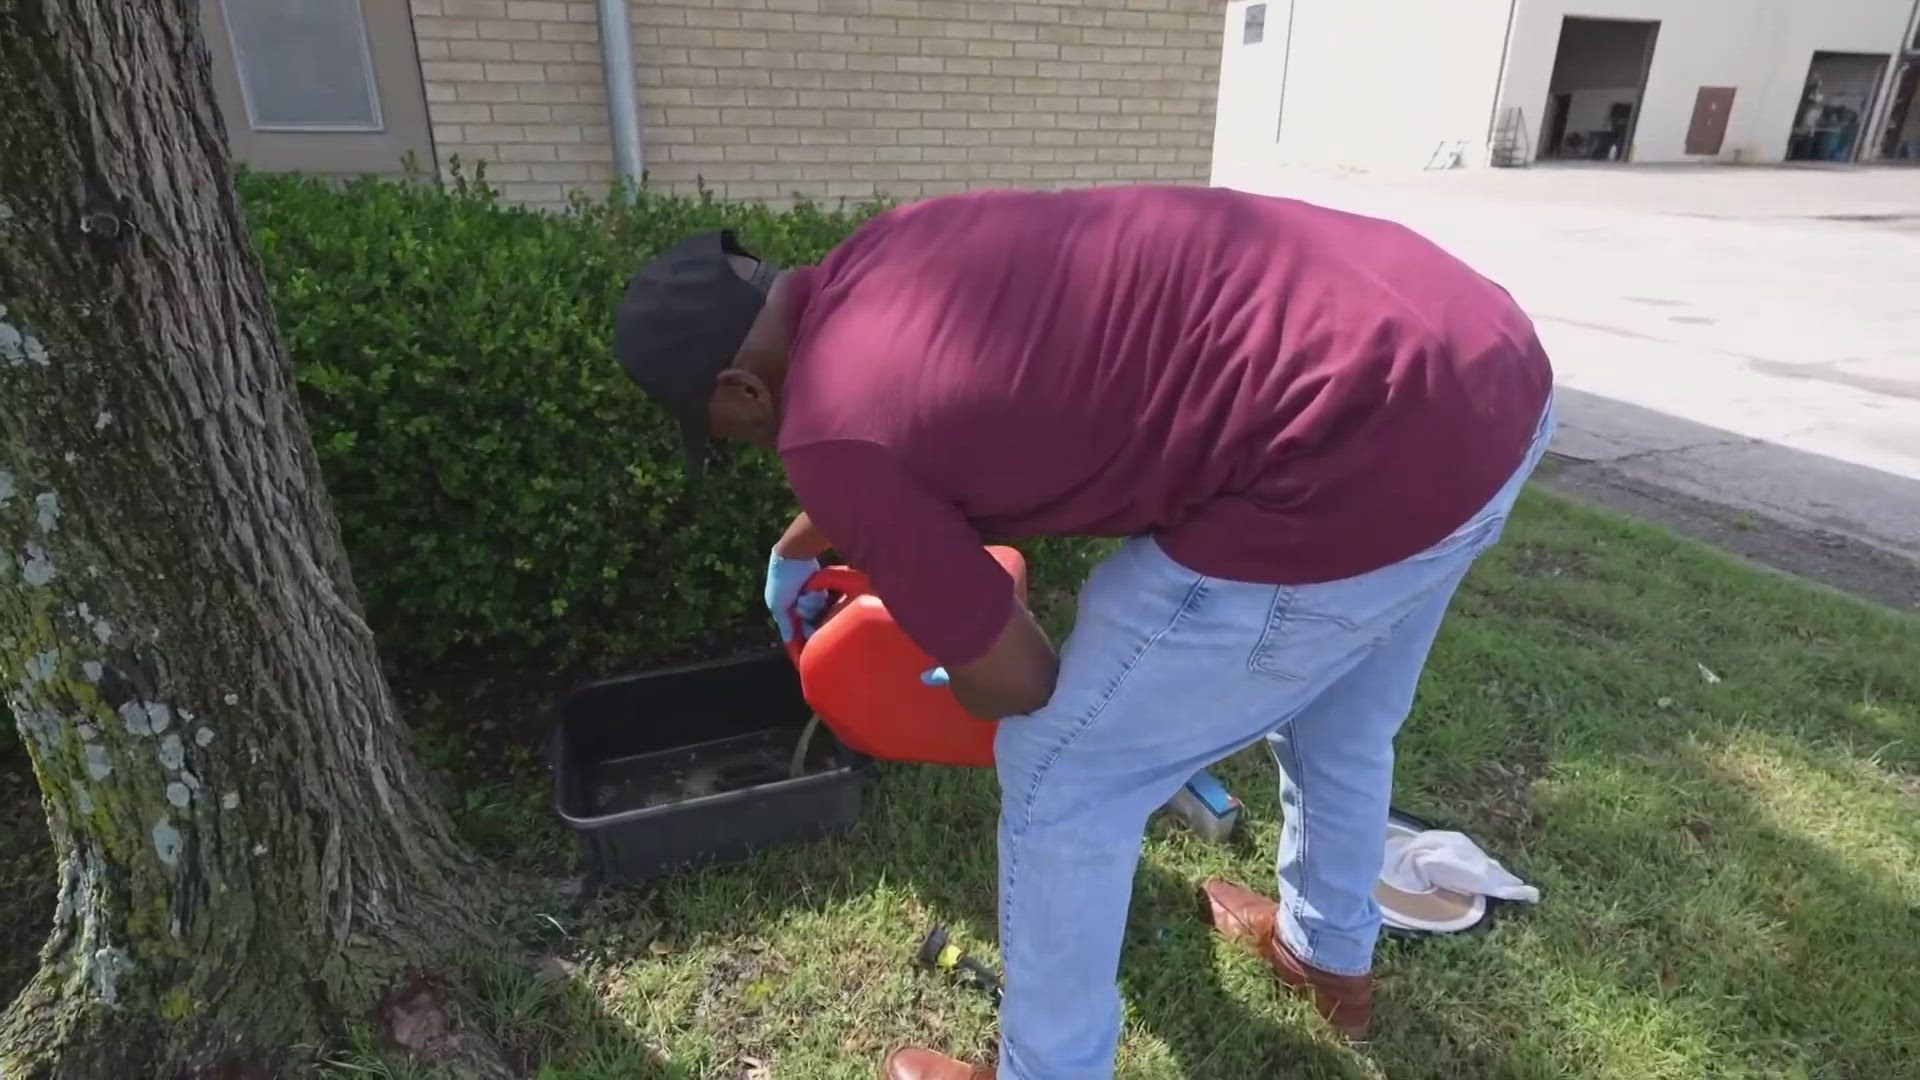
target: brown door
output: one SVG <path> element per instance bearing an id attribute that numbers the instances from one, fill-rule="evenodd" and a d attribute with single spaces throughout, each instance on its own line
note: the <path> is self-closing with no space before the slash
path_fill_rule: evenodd
<path id="1" fill-rule="evenodd" d="M 1699 88 L 1690 124 L 1685 141 L 1685 154 L 1717 156 L 1721 151 L 1727 128 L 1735 92 L 1733 87 L 1703 87 Z"/>

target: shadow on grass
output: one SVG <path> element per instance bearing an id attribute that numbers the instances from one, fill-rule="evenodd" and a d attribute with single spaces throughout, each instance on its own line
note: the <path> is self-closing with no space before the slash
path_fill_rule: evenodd
<path id="1" fill-rule="evenodd" d="M 689 1080 L 701 1074 L 668 1061 L 607 1008 L 597 986 L 570 965 L 564 970 L 552 959 L 530 969 L 521 954 L 476 967 L 477 978 L 462 990 L 471 1022 L 494 1037 L 516 1075 L 551 1080 Z"/>
<path id="2" fill-rule="evenodd" d="M 528 956 L 509 950 L 470 958 L 465 980 L 454 993 L 462 1029 L 486 1034 L 512 1076 L 554 1080 L 690 1080 L 703 1075 L 667 1062 L 606 1009 L 596 986 L 568 971 L 528 964 Z M 469 1080 L 470 1071 L 460 1066 L 437 1066 L 392 1051 L 368 1025 L 350 1030 L 343 1044 L 324 1056 L 318 1075 L 329 1080 Z"/>
<path id="3" fill-rule="evenodd" d="M 1366 1075 L 1354 1053 L 1333 1048 L 1331 1040 L 1304 1005 L 1281 1004 L 1278 983 L 1257 957 L 1239 955 L 1236 946 L 1216 941 L 1201 912 L 1198 880 L 1148 863 L 1137 877 L 1120 981 L 1133 1021 L 1165 1048 L 1180 1077 L 1321 1077 L 1353 1080 Z"/>
<path id="4" fill-rule="evenodd" d="M 1727 721 L 1674 717 L 1657 747 L 1633 735 L 1576 751 L 1550 732 L 1510 739 L 1516 767 L 1535 778 L 1498 798 L 1517 813 L 1496 848 L 1548 892 L 1540 910 L 1516 910 L 1482 936 L 1383 945 L 1377 1037 L 1357 1054 L 1331 1045 L 1304 1009 L 1282 998 L 1257 960 L 1213 943 L 1197 911 L 1194 886 L 1216 868 L 1257 884 L 1271 880 L 1272 768 L 1256 754 L 1228 766 L 1253 818 L 1247 837 L 1217 852 L 1159 835 L 1140 871 L 1121 974 L 1132 1032 L 1122 1077 L 1366 1076 L 1421 1077 L 1685 1077 L 1790 1072 L 1833 1077 L 1920 1074 L 1920 1017 L 1899 973 L 1920 970 L 1920 920 L 1895 868 L 1877 875 L 1873 865 L 1911 857 L 1893 800 L 1862 806 L 1852 758 Z M 894 767 L 883 772 L 865 820 L 853 834 L 609 895 L 579 925 L 598 982 L 576 1010 L 613 1009 L 612 1017 L 549 1023 L 638 1045 L 671 1046 L 686 1075 L 746 1077 L 747 1062 L 771 1061 L 800 1076 L 866 1076 L 888 1045 L 913 1040 L 985 1061 L 994 1049 L 993 1013 L 974 995 L 911 965 L 926 926 L 945 922 L 970 950 L 994 958 L 993 782 L 983 773 Z M 558 1037 L 548 1075 L 593 1080 L 611 1073 L 567 1070 L 570 1037 Z M 1405 793 L 1415 809 L 1446 810 L 1455 802 L 1418 783 Z M 1416 731 L 1407 750 L 1416 760 L 1431 750 Z M 1548 714 L 1523 711 L 1514 721 L 1537 724 Z"/>
<path id="5" fill-rule="evenodd" d="M 1897 774 L 1920 772 L 1920 636 L 1911 624 L 1732 564 L 1645 528 L 1534 497 L 1458 601 L 1401 744 L 1398 805 L 1473 833 L 1547 894 L 1539 909 L 1518 909 L 1485 934 L 1382 946 L 1376 1037 L 1357 1052 L 1333 1044 L 1301 1005 L 1282 997 L 1259 962 L 1213 942 L 1197 912 L 1194 888 L 1211 873 L 1269 886 L 1278 812 L 1272 767 L 1259 749 L 1224 763 L 1221 775 L 1249 806 L 1245 837 L 1222 849 L 1156 826 L 1141 870 L 1121 973 L 1129 1026 L 1120 1076 L 1209 1080 L 1261 1076 L 1670 1078 L 1757 1075 L 1864 1078 L 1920 1074 L 1920 1003 L 1909 991 L 1920 960 L 1920 808 Z M 854 833 L 622 892 L 592 907 L 575 930 L 603 1027 L 641 1045 L 667 1046 L 688 1075 L 738 1078 L 760 1060 L 784 1076 L 866 1078 L 887 1046 L 910 1040 L 981 1060 L 993 1053 L 995 1016 L 983 999 L 911 963 L 927 927 L 947 923 L 966 947 L 994 961 L 995 784 L 985 772 L 889 766 Z"/>
<path id="6" fill-rule="evenodd" d="M 715 1070 L 734 1060 L 777 1058 L 779 1074 L 867 1077 L 887 1048 L 912 1041 L 977 1061 L 993 1060 L 997 1035 L 993 1011 L 982 996 L 913 962 L 928 927 L 945 924 L 964 949 L 998 966 L 995 902 L 997 790 L 990 772 L 892 766 L 881 772 L 862 823 L 847 836 L 764 854 L 745 863 L 674 875 L 650 887 L 609 890 L 586 914 L 619 973 L 613 996 L 659 1039 L 688 1046 L 698 1067 Z M 1357 1057 L 1333 1044 L 1303 1006 L 1294 1009 L 1256 958 L 1215 942 L 1201 914 L 1197 890 L 1203 876 L 1149 862 L 1139 872 L 1120 975 L 1130 1026 L 1146 1045 L 1122 1052 L 1121 1076 L 1237 1077 L 1279 1075 L 1350 1078 L 1364 1076 Z"/>
<path id="7" fill-rule="evenodd" d="M 1480 947 L 1466 940 L 1382 951 L 1384 979 L 1374 1057 L 1392 1076 L 1663 1077 L 1766 1075 L 1865 1077 L 1920 1075 L 1920 1007 L 1909 990 L 1920 961 L 1920 806 L 1905 789 L 1920 762 L 1920 635 L 1911 621 L 1745 569 L 1644 527 L 1540 499 L 1517 537 L 1472 578 L 1434 661 L 1415 719 L 1402 739 L 1401 798 L 1415 811 L 1487 821 L 1502 856 L 1545 890 L 1545 903 L 1504 922 Z"/>
<path id="8" fill-rule="evenodd" d="M 902 1043 L 930 1043 L 956 1055 L 981 1059 L 992 1052 L 993 1010 L 983 996 L 914 963 L 920 944 L 935 923 L 949 927 L 955 943 L 996 966 L 994 817 L 998 806 L 990 773 L 894 766 L 879 772 L 860 824 L 847 835 L 764 853 L 748 862 L 669 876 L 648 887 L 611 890 L 587 918 L 605 935 L 610 956 L 625 956 L 616 993 L 646 1028 L 688 1047 L 704 1068 L 722 1068 L 728 1060 L 778 1058 L 781 1075 L 869 1077 L 885 1050 Z"/>
<path id="9" fill-rule="evenodd" d="M 1671 771 L 1618 770 L 1601 790 L 1551 798 L 1541 809 L 1543 830 L 1528 861 L 1548 891 L 1539 911 L 1513 911 L 1480 948 L 1470 940 L 1385 948 L 1374 1055 L 1391 1076 L 1586 1077 L 1688 1077 L 1770 1075 L 1865 1078 L 1920 1075 L 1920 1012 L 1910 994 L 1912 973 L 1920 967 L 1920 911 L 1910 886 L 1863 869 L 1863 852 L 1840 856 L 1819 839 L 1817 821 L 1778 816 L 1715 754 L 1679 755 Z"/>

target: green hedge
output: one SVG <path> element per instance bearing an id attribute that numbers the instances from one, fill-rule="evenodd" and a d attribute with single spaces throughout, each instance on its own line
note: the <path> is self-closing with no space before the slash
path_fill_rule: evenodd
<path id="1" fill-rule="evenodd" d="M 816 261 L 876 207 L 840 211 L 805 205 L 788 211 L 651 195 L 543 214 L 505 205 L 479 183 L 433 185 L 368 179 L 342 186 L 307 178 L 244 173 L 239 182 L 358 582 L 389 661 L 402 671 L 462 654 L 543 667 L 657 662 L 728 652 L 772 637 L 759 597 L 766 550 L 794 507 L 775 459 L 753 450 L 716 465 L 698 507 L 686 505 L 673 429 L 616 367 L 608 346 L 613 312 L 628 276 L 645 258 L 688 232 L 727 224 L 751 247 L 788 266 Z M 1036 562 L 1042 587 L 1063 587 L 1081 571 L 1086 548 L 1057 544 Z"/>

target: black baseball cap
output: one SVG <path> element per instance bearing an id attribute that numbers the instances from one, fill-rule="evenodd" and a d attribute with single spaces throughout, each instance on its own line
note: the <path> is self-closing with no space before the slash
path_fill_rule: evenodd
<path id="1" fill-rule="evenodd" d="M 730 229 L 689 236 L 641 269 L 631 280 L 615 317 L 613 353 L 627 374 L 675 417 L 680 426 L 689 482 L 698 480 L 704 471 L 709 441 L 708 405 L 719 375 L 730 366 L 763 305 L 779 269 L 744 249 Z M 730 256 L 750 258 L 758 264 L 750 278 L 743 278 L 728 260 Z"/>

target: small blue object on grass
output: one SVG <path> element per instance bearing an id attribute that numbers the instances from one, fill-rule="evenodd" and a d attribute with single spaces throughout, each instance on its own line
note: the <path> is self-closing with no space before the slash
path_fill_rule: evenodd
<path id="1" fill-rule="evenodd" d="M 1167 804 L 1166 809 L 1184 822 L 1198 834 L 1211 841 L 1222 842 L 1228 839 L 1236 825 L 1242 805 L 1209 770 L 1202 770 L 1193 776 Z"/>

